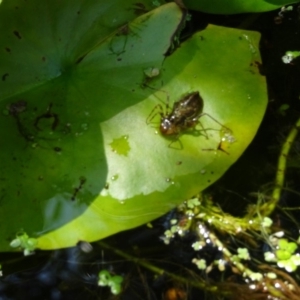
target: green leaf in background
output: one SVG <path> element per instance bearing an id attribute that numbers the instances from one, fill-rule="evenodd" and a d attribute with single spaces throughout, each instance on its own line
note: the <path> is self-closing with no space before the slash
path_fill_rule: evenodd
<path id="1" fill-rule="evenodd" d="M 150 67 L 154 64 L 161 65 L 174 33 L 182 20 L 182 11 L 173 3 L 143 15 L 128 25 L 127 21 L 134 19 L 149 8 L 144 4 L 127 1 L 80 1 L 4 1 L 0 6 L 1 46 L 0 66 L 1 82 L 0 96 L 1 110 L 0 122 L 1 156 L 0 196 L 1 202 L 0 215 L 2 220 L 6 220 L 0 228 L 0 250 L 9 250 L 7 240 L 13 239 L 16 233 L 23 229 L 31 236 L 55 229 L 80 215 L 100 193 L 107 183 L 107 163 L 104 151 L 100 122 L 110 118 L 123 109 L 142 100 L 149 92 L 135 92 L 144 78 L 143 70 Z M 156 27 L 163 25 L 163 29 Z"/>
<path id="2" fill-rule="evenodd" d="M 286 5 L 299 2 L 298 1 L 282 0 L 225 0 L 227 1 L 221 0 L 184 0 L 184 3 L 188 9 L 194 10 L 198 10 L 203 12 L 217 14 L 235 14 L 239 13 L 260 12 L 269 11 L 274 10 Z"/>
<path id="3" fill-rule="evenodd" d="M 2 76 L 0 97 L 2 114 L 0 118 L 1 158 L 0 196 L 1 202 L 0 215 L 3 220 L 10 218 L 0 229 L 0 250 L 8 250 L 7 239 L 13 239 L 17 231 L 24 230 L 30 236 L 37 236 L 37 248 L 50 249 L 72 246 L 79 241 L 93 241 L 145 223 L 161 215 L 186 199 L 191 197 L 221 177 L 243 152 L 253 138 L 263 116 L 267 101 L 265 80 L 259 73 L 258 68 L 260 59 L 258 49 L 259 34 L 213 26 L 194 35 L 164 60 L 164 55 L 182 22 L 182 10 L 172 2 L 147 13 L 151 3 L 93 1 L 37 1 L 27 2 L 12 0 L 3 2 L 0 7 L 1 44 L 0 69 Z M 200 118 L 200 124 L 175 139 L 168 139 L 157 133 L 161 114 L 172 108 L 175 102 L 192 92 L 199 92 L 203 100 L 203 112 L 207 114 Z M 154 116 L 147 124 L 152 111 Z"/>

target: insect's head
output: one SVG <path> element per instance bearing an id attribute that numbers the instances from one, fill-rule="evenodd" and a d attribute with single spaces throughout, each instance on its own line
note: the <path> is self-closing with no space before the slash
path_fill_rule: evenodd
<path id="1" fill-rule="evenodd" d="M 164 135 L 173 135 L 178 133 L 177 130 L 176 126 L 172 120 L 172 119 L 167 117 L 163 117 L 161 120 L 160 126 L 160 130 L 163 136 Z"/>

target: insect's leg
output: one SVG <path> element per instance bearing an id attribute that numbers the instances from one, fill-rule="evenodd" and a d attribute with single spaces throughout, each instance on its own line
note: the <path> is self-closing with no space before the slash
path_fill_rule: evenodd
<path id="1" fill-rule="evenodd" d="M 161 101 L 165 104 L 166 108 L 165 116 L 166 115 L 168 115 L 170 111 L 170 104 L 169 106 L 170 98 L 168 92 L 167 92 L 164 90 L 155 88 L 150 86 L 146 84 L 144 85 L 149 88 L 158 92 L 162 92 L 166 94 L 166 100 L 167 98 L 166 102 L 165 102 L 161 100 L 159 101 Z"/>
<path id="2" fill-rule="evenodd" d="M 207 129 L 205 129 L 201 122 L 202 121 L 197 120 L 197 124 L 199 124 L 204 132 L 205 134 L 203 135 L 207 138 L 205 139 L 208 139 Z"/>
<path id="3" fill-rule="evenodd" d="M 152 110 L 146 120 L 146 124 L 149 125 L 155 116 L 159 114 L 162 118 L 164 114 L 164 112 L 163 108 L 161 104 L 157 104 Z"/>
<path id="4" fill-rule="evenodd" d="M 203 113 L 198 117 L 200 118 L 204 116 L 208 116 L 210 118 L 218 124 L 229 132 L 231 132 L 230 128 L 227 127 L 221 123 L 209 114 L 207 113 Z"/>
<path id="5" fill-rule="evenodd" d="M 170 98 L 168 93 L 164 91 L 166 94 L 166 98 L 167 96 L 166 101 L 166 115 L 169 115 L 171 110 L 170 109 L 170 104 L 169 106 L 170 101 Z"/>
<path id="6" fill-rule="evenodd" d="M 180 141 L 179 136 L 178 134 L 175 138 L 174 136 L 174 139 L 169 143 L 168 147 L 174 149 L 178 150 L 182 150 L 183 148 L 182 142 Z M 170 146 L 176 142 L 180 143 L 179 144 L 179 148 Z"/>
<path id="7" fill-rule="evenodd" d="M 223 152 L 227 154 L 228 155 L 230 154 L 225 150 L 222 148 L 222 141 L 220 141 L 217 148 L 216 149 L 210 148 L 202 149 L 202 151 L 214 151 L 218 150 Z"/>

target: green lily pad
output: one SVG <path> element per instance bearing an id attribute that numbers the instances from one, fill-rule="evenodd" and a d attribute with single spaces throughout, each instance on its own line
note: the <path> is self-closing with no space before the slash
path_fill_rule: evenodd
<path id="1" fill-rule="evenodd" d="M 137 17 L 142 8 L 147 11 L 146 3 L 137 5 L 134 1 L 116 1 L 108 3 L 104 1 L 62 1 L 29 1 L 3 1 L 0 7 L 0 23 L 2 35 L 0 41 L 2 54 L 0 58 L 1 90 L 0 96 L 1 110 L 0 121 L 1 149 L 1 175 L 0 179 L 1 219 L 9 218 L 10 222 L 4 222 L 0 230 L 0 250 L 9 250 L 8 240 L 12 240 L 17 232 L 24 230 L 32 237 L 55 229 L 67 223 L 81 214 L 99 194 L 106 184 L 108 170 L 100 124 L 125 108 L 138 102 L 151 92 L 141 91 L 143 95 L 133 92 L 144 78 L 143 69 L 151 67 L 153 63 L 161 64 L 169 47 L 173 36 L 182 20 L 182 11 L 173 3 Z M 152 53 L 147 51 L 155 45 Z M 128 25 L 128 20 L 135 20 Z M 127 46 L 130 50 L 124 51 Z"/>
<path id="2" fill-rule="evenodd" d="M 101 124 L 108 166 L 107 184 L 98 197 L 81 216 L 57 230 L 39 238 L 39 246 L 45 249 L 72 245 L 82 239 L 93 241 L 122 230 L 131 228 L 145 223 L 163 214 L 183 200 L 191 197 L 208 186 L 223 175 L 230 165 L 234 163 L 254 137 L 265 110 L 267 99 L 265 80 L 259 73 L 259 54 L 257 49 L 259 34 L 255 33 L 213 26 L 210 26 L 205 30 L 196 34 L 165 60 L 159 76 L 147 83 L 145 90 L 151 90 L 152 94 L 139 103 L 127 109 Z M 178 139 L 167 139 L 158 132 L 161 109 L 166 110 L 185 95 L 198 90 L 203 99 L 204 105 L 203 112 L 210 114 L 200 118 L 203 127 L 183 133 Z M 150 123 L 146 122 L 154 108 L 158 113 Z M 220 124 L 226 126 L 231 132 L 228 139 L 224 135 L 224 129 Z M 206 128 L 205 133 L 201 129 Z"/>
<path id="3" fill-rule="evenodd" d="M 261 12 L 275 10 L 289 4 L 296 3 L 298 1 L 282 0 L 231 0 L 224 1 L 222 0 L 185 0 L 184 2 L 187 8 L 190 9 L 202 11 L 207 13 L 220 14 L 233 14 L 242 13 L 257 12 Z"/>
<path id="4" fill-rule="evenodd" d="M 267 101 L 265 79 L 259 73 L 258 33 L 211 26 L 186 41 L 171 55 L 164 59 L 173 37 L 182 22 L 182 11 L 175 3 L 169 3 L 124 24 L 147 6 L 140 3 L 116 1 L 108 6 L 106 1 L 73 1 L 72 5 L 62 1 L 28 2 L 12 0 L 3 2 L 0 7 L 1 30 L 8 33 L 0 39 L 3 54 L 3 63 L 0 68 L 2 76 L 0 99 L 3 113 L 0 119 L 0 134 L 3 141 L 1 155 L 1 218 L 11 218 L 0 228 L 0 250 L 8 250 L 7 239 L 13 239 L 17 231 L 23 230 L 38 241 L 37 248 L 50 249 L 72 246 L 79 241 L 93 241 L 145 223 L 163 214 L 184 200 L 191 197 L 218 179 L 235 162 L 252 140 L 263 116 Z M 175 102 L 192 93 L 199 93 L 203 102 L 203 115 L 196 124 L 178 136 L 167 138 L 158 132 L 161 115 L 170 112 Z M 160 72 L 149 72 L 151 68 Z"/>

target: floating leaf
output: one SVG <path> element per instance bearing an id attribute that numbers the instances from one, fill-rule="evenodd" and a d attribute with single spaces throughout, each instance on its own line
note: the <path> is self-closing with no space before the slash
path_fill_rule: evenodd
<path id="1" fill-rule="evenodd" d="M 0 118 L 1 150 L 1 217 L 18 216 L 0 228 L 1 250 L 9 250 L 5 240 L 14 236 L 22 227 L 31 236 L 38 236 L 38 248 L 51 249 L 72 246 L 79 241 L 93 241 L 145 223 L 163 214 L 184 200 L 191 197 L 218 179 L 239 157 L 254 137 L 265 110 L 267 97 L 265 79 L 259 73 L 258 33 L 211 26 L 190 38 L 165 59 L 173 37 L 182 23 L 182 10 L 173 2 L 146 13 L 151 4 L 116 1 L 108 5 L 106 1 L 33 1 L 29 3 L 18 0 L 10 0 L 0 4 L 0 15 L 2 35 L 0 42 L 3 52 L 0 58 L 2 75 L 0 101 L 3 114 Z M 161 114 L 168 114 L 174 103 L 192 93 L 199 93 L 204 105 L 200 122 L 179 136 L 168 139 L 158 132 Z M 160 70 L 155 76 L 147 76 L 144 71 L 152 68 Z M 150 123 L 145 122 L 154 109 L 154 116 Z"/>
<path id="2" fill-rule="evenodd" d="M 257 12 L 261 12 L 273 10 L 277 9 L 289 4 L 295 3 L 298 1 L 282 0 L 275 1 L 263 0 L 226 0 L 228 1 L 220 0 L 185 0 L 184 2 L 188 9 L 198 10 L 209 13 L 220 14 L 231 14 L 242 13 Z"/>

